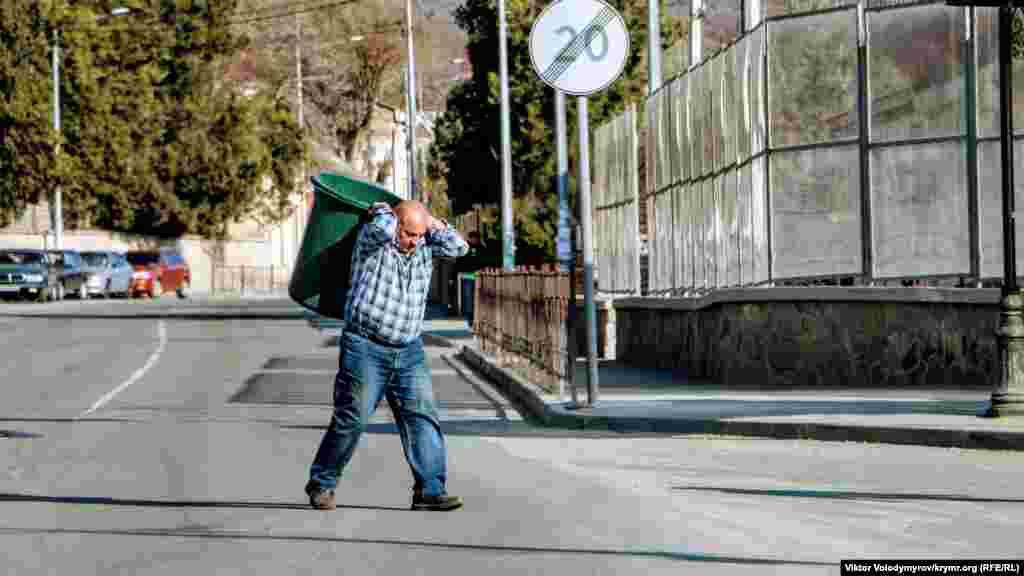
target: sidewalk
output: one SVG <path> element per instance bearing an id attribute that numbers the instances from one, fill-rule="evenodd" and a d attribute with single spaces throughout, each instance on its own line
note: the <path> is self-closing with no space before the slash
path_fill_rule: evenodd
<path id="1" fill-rule="evenodd" d="M 514 374 L 497 366 L 494 359 L 480 352 L 476 342 L 468 334 L 468 327 L 461 320 L 445 320 L 445 329 L 462 335 L 448 344 L 460 350 L 455 359 L 467 365 L 510 401 L 525 418 L 550 427 L 630 433 L 733 435 L 738 436 L 921 445 L 958 448 L 1024 450 L 1024 419 L 979 417 L 989 406 L 990 391 L 929 389 L 899 390 L 860 389 L 772 390 L 725 388 L 711 383 L 691 380 L 679 371 L 636 368 L 619 361 L 600 361 L 598 371 L 599 395 L 593 407 L 573 408 L 570 399 L 548 394 Z M 587 373 L 584 361 L 577 364 L 577 392 L 580 403 L 587 400 Z"/>

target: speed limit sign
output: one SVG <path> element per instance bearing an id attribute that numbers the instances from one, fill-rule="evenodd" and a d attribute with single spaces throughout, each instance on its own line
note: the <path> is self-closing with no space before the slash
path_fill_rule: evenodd
<path id="1" fill-rule="evenodd" d="M 530 37 L 530 51 L 533 67 L 542 80 L 551 87 L 571 95 L 584 96 L 601 91 L 617 79 L 623 70 L 629 50 L 629 38 L 623 18 L 612 6 L 601 0 L 560 0 L 548 6 L 532 26 Z"/>

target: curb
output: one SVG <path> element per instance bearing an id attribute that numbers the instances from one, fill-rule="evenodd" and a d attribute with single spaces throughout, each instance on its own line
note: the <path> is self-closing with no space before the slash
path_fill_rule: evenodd
<path id="1" fill-rule="evenodd" d="M 477 391 L 481 395 L 485 397 L 493 406 L 500 420 L 509 420 L 506 408 L 510 408 L 502 394 L 495 390 L 488 383 L 477 377 L 471 368 L 465 365 L 463 361 L 454 355 L 445 353 L 441 355 L 444 361 L 451 367 Z"/>
<path id="2" fill-rule="evenodd" d="M 500 393 L 511 403 L 524 419 L 545 425 L 550 425 L 551 416 L 541 393 L 537 387 L 514 374 L 499 367 L 481 353 L 463 344 L 457 357 L 479 373 Z"/>
<path id="3" fill-rule="evenodd" d="M 611 431 L 625 433 L 692 434 L 848 442 L 859 442 L 969 449 L 1006 450 L 1024 451 L 1024 432 L 897 427 L 888 426 L 878 427 L 821 423 L 702 419 L 596 416 L 582 412 L 573 412 L 559 403 L 547 403 L 539 389 L 516 375 L 496 365 L 489 357 L 467 346 L 463 346 L 460 352 L 461 359 L 486 378 L 504 395 L 527 420 L 546 426 L 576 430 Z"/>

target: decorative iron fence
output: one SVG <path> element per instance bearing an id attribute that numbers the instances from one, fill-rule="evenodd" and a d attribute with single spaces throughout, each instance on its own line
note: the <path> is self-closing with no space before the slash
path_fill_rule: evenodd
<path id="1" fill-rule="evenodd" d="M 289 270 L 282 267 L 268 266 L 236 266 L 214 265 L 212 269 L 211 292 L 247 295 L 252 294 L 286 294 L 290 277 Z"/>
<path id="2" fill-rule="evenodd" d="M 493 269 L 477 271 L 474 311 L 474 330 L 481 344 L 482 351 L 494 357 L 500 366 L 509 369 L 552 394 L 562 394 L 567 375 L 569 342 L 568 319 L 570 288 L 570 275 L 553 265 L 540 268 L 522 268 L 511 272 Z"/>

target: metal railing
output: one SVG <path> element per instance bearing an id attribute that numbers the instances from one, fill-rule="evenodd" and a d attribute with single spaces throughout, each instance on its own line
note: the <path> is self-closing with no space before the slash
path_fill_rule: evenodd
<path id="1" fill-rule="evenodd" d="M 570 292 L 570 275 L 552 265 L 541 268 L 521 268 L 515 271 L 488 269 L 477 272 L 476 281 L 473 328 L 480 342 L 482 351 L 494 357 L 500 366 L 514 372 L 548 392 L 562 394 L 567 375 L 569 342 L 570 335 L 567 329 Z"/>

